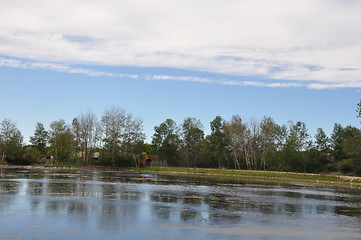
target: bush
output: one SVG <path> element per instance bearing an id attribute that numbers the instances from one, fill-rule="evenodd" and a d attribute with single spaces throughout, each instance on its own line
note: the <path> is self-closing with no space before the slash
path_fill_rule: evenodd
<path id="1" fill-rule="evenodd" d="M 325 170 L 327 172 L 331 172 L 331 173 L 333 172 L 337 172 L 338 170 L 338 163 L 332 163 L 325 165 L 324 171 Z"/>
<path id="2" fill-rule="evenodd" d="M 346 159 L 348 160 L 344 160 L 339 163 L 338 168 L 340 172 L 341 170 L 341 172 L 346 174 L 348 173 L 352 173 L 354 170 L 354 166 L 351 160 L 352 159 Z"/>

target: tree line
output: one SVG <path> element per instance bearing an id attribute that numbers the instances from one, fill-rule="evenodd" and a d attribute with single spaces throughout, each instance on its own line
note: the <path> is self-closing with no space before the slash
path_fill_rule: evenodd
<path id="1" fill-rule="evenodd" d="M 87 166 L 91 165 L 121 167 L 139 167 L 141 158 L 146 154 L 150 154 L 156 158 L 156 163 L 161 166 L 177 166 L 238 169 L 307 172 L 338 172 L 361 175 L 361 129 L 351 126 L 342 126 L 336 123 L 330 136 L 325 133 L 322 128 L 318 128 L 316 135 L 312 137 L 309 133 L 305 123 L 300 121 L 279 125 L 271 117 L 265 117 L 260 121 L 253 120 L 247 121 L 236 115 L 227 121 L 220 116 L 216 116 L 210 123 L 211 132 L 206 135 L 202 123 L 198 118 L 186 117 L 180 125 L 171 119 L 167 119 L 159 125 L 154 127 L 154 132 L 151 143 L 146 143 L 142 120 L 136 118 L 131 114 L 120 108 L 114 107 L 107 110 L 99 120 L 96 115 L 90 112 L 80 114 L 69 123 L 62 119 L 52 122 L 47 130 L 41 122 L 36 124 L 34 134 L 30 138 L 30 145 L 24 145 L 22 133 L 11 119 L 4 119 L 0 124 L 0 159 L 3 164 L 38 164 Z M 357 110 L 359 118 L 361 115 L 361 100 Z"/>

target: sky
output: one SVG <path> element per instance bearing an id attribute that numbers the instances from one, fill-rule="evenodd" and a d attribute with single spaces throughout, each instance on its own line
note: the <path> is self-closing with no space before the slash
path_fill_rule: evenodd
<path id="1" fill-rule="evenodd" d="M 209 134 L 209 123 L 218 115 L 229 121 L 233 115 L 240 115 L 245 121 L 260 120 L 265 116 L 272 117 L 279 125 L 300 121 L 305 123 L 311 135 L 315 134 L 318 128 L 323 128 L 327 134 L 331 134 L 334 124 L 360 126 L 360 120 L 356 116 L 356 105 L 361 98 L 361 0 L 209 0 L 121 0 L 31 0 L 0 1 L 0 120 L 7 118 L 13 120 L 24 136 L 25 143 L 33 135 L 37 121 L 44 124 L 47 129 L 52 121 L 63 119 L 68 123 L 82 113 L 91 112 L 97 115 L 99 120 L 106 110 L 112 107 L 119 107 L 143 120 L 147 141 L 151 140 L 155 127 L 170 117 L 179 124 L 187 117 L 196 117 L 204 124 L 205 133 Z"/>

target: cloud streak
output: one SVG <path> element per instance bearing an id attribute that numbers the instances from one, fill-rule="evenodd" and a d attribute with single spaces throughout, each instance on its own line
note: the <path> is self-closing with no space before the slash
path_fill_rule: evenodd
<path id="1" fill-rule="evenodd" d="M 178 77 L 158 80 L 194 81 L 207 83 L 216 82 L 222 84 L 270 87 L 299 87 L 303 86 L 317 89 L 347 87 L 359 88 L 361 84 L 361 59 L 358 55 L 361 51 L 361 26 L 361 1 L 325 0 L 315 1 L 277 0 L 273 1 L 263 0 L 238 1 L 234 0 L 220 1 L 161 0 L 153 1 L 131 0 L 119 1 L 113 0 L 97 1 L 93 0 L 31 1 L 20 0 L 0 2 L 0 55 L 9 56 L 7 60 L 2 59 L 2 66 L 51 69 L 57 71 L 86 74 L 91 76 L 128 77 L 136 78 L 136 76 L 115 76 L 111 73 L 73 67 L 78 64 L 123 66 L 168 67 L 195 70 L 225 74 L 236 78 L 240 76 L 256 76 L 264 78 L 265 82 L 252 82 L 211 80 L 193 77 Z M 16 62 L 18 58 L 30 60 L 25 64 Z"/>
<path id="2" fill-rule="evenodd" d="M 349 88 L 361 88 L 361 83 L 357 81 L 346 81 L 341 84 L 337 83 L 332 84 L 327 82 L 325 83 L 315 81 L 309 82 L 310 81 L 296 82 L 298 81 L 290 82 L 289 80 L 286 82 L 279 79 L 277 80 L 266 79 L 262 81 L 256 80 L 253 81 L 249 80 L 239 80 L 236 76 L 231 79 L 227 75 L 227 78 L 221 78 L 199 77 L 188 75 L 171 75 L 149 74 L 112 73 L 114 72 L 95 71 L 88 68 L 77 67 L 69 64 L 50 63 L 44 62 L 28 61 L 20 59 L 16 59 L 0 57 L 0 67 L 6 67 L 28 69 L 35 69 L 50 70 L 72 74 L 81 74 L 93 77 L 101 77 L 133 79 L 141 79 L 149 81 L 167 81 L 190 82 L 194 82 L 208 84 L 215 84 L 233 86 L 244 86 L 261 87 L 278 88 L 295 87 L 315 89 Z M 358 71 L 358 69 L 352 69 L 343 71 Z"/>
<path id="3" fill-rule="evenodd" d="M 52 70 L 60 72 L 64 72 L 74 74 L 83 74 L 88 76 L 97 77 L 107 77 L 122 78 L 126 78 L 137 79 L 139 76 L 135 74 L 118 74 L 109 72 L 95 71 L 91 69 L 81 68 L 75 67 L 71 65 L 67 64 L 50 63 L 42 62 L 33 62 L 25 61 L 17 59 L 3 58 L 0 57 L 0 66 L 3 67 L 19 68 L 26 69 L 35 69 Z"/>

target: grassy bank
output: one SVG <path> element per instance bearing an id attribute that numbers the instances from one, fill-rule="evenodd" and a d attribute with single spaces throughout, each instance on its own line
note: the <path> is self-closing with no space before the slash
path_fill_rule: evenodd
<path id="1" fill-rule="evenodd" d="M 167 167 L 140 168 L 134 168 L 130 169 L 126 168 L 101 167 L 97 166 L 91 166 L 87 167 L 81 166 L 18 166 L 0 165 L 0 168 L 17 168 L 40 169 L 58 169 L 81 170 L 119 172 L 119 171 L 126 172 L 148 173 L 177 176 L 187 176 L 207 178 L 213 178 L 229 180 L 244 180 L 268 182 L 302 182 L 315 183 L 338 184 L 361 187 L 361 177 L 356 177 L 333 174 L 318 174 L 302 173 L 288 172 L 266 171 L 241 170 L 219 169 L 193 168 Z"/>
<path id="2" fill-rule="evenodd" d="M 340 183 L 356 185 L 361 185 L 361 177 L 354 177 L 338 175 L 324 174 L 295 173 L 289 172 L 263 171 L 241 170 L 214 169 L 192 168 L 156 167 L 158 168 L 143 168 L 137 171 L 144 173 L 153 173 L 169 175 L 186 175 L 206 177 L 212 177 L 234 179 L 246 179 L 262 181 L 300 181 L 305 182 L 328 183 Z"/>

